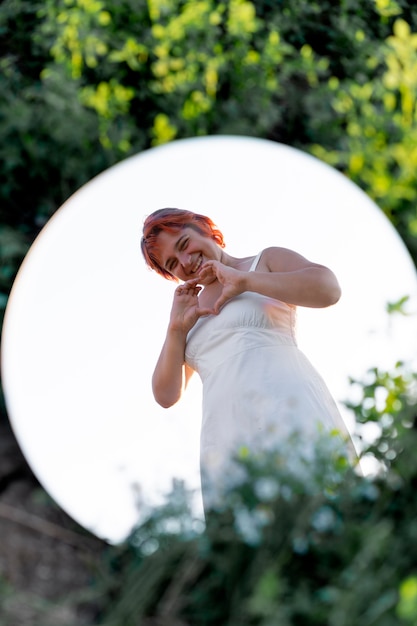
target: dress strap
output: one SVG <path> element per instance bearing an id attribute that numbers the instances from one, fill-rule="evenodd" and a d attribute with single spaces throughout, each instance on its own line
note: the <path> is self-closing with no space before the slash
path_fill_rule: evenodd
<path id="1" fill-rule="evenodd" d="M 256 268 L 263 251 L 260 251 L 255 258 L 250 267 L 249 272 L 254 271 Z"/>

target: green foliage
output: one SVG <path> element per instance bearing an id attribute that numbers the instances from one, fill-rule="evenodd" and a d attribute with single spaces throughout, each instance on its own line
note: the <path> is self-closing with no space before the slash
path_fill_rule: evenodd
<path id="1" fill-rule="evenodd" d="M 113 160 L 122 158 L 133 149 L 139 152 L 144 146 L 144 138 L 140 122 L 136 127 L 135 120 L 125 114 L 130 112 L 130 104 L 140 86 L 144 90 L 137 94 L 136 104 L 147 100 L 146 87 L 149 78 L 146 66 L 142 62 L 147 56 L 147 47 L 137 41 L 137 36 L 146 35 L 149 24 L 145 2 L 121 2 L 107 8 L 105 3 L 95 0 L 63 0 L 57 3 L 50 1 L 44 3 L 38 13 L 40 24 L 37 38 L 47 40 L 53 62 L 47 64 L 40 76 L 45 79 L 52 78 L 56 83 L 71 82 L 75 85 L 75 101 L 85 110 L 93 112 L 96 136 L 105 150 L 113 154 Z M 131 20 L 132 12 L 135 17 Z"/>
<path id="2" fill-rule="evenodd" d="M 345 403 L 353 412 L 356 419 L 356 436 L 363 439 L 365 446 L 363 457 L 374 460 L 380 471 L 389 472 L 392 480 L 397 470 L 407 475 L 407 464 L 403 467 L 404 459 L 406 464 L 409 460 L 407 455 L 403 455 L 404 447 L 408 448 L 407 439 L 411 430 L 415 429 L 417 424 L 417 375 L 410 366 L 399 361 L 393 371 L 385 371 L 376 367 L 369 370 L 362 381 L 351 379 L 352 389 L 356 390 L 356 400 Z"/>
<path id="3" fill-rule="evenodd" d="M 290 625 L 395 626 L 414 622 L 416 614 L 416 564 L 417 552 L 415 520 L 417 502 L 415 495 L 417 468 L 414 451 L 417 441 L 417 430 L 410 428 L 402 436 L 401 451 L 386 472 L 371 478 L 362 477 L 348 466 L 333 437 L 318 437 L 313 458 L 307 457 L 295 438 L 286 449 L 256 457 L 244 453 L 239 459 L 239 479 L 225 489 L 223 506 L 208 516 L 205 531 L 193 526 L 193 517 L 184 494 L 178 499 L 178 485 L 170 504 L 154 512 L 146 523 L 134 532 L 126 545 L 115 549 L 111 566 L 115 574 L 101 598 L 102 613 L 100 619 L 101 626 L 129 626 L 139 624 L 171 622 L 186 625 Z"/>
<path id="4" fill-rule="evenodd" d="M 122 0 L 47 0 L 37 5 L 20 0 L 5 0 L 0 9 L 0 31 L 6 44 L 0 47 L 0 84 L 4 98 L 0 105 L 0 133 L 3 157 L 0 169 L 1 220 L 34 234 L 66 197 L 95 174 L 128 155 L 177 138 L 216 133 L 246 134 L 267 137 L 309 150 L 345 171 L 376 199 L 401 230 L 411 249 L 415 223 L 413 165 L 415 122 L 412 112 L 415 87 L 415 57 L 413 29 L 417 21 L 417 10 L 405 0 L 352 0 L 338 4 L 308 0 L 282 0 L 278 3 L 263 0 L 191 1 L 175 0 Z M 348 112 L 345 102 L 354 102 Z"/>
<path id="5" fill-rule="evenodd" d="M 412 32 L 417 19 L 416 11 L 406 2 L 376 0 L 343 2 L 339 6 L 308 0 L 269 2 L 238 0 L 216 3 L 211 0 L 152 0 L 133 3 L 127 0 L 118 4 L 96 0 L 47 0 L 38 11 L 39 26 L 33 41 L 48 43 L 52 57 L 40 74 L 57 85 L 74 85 L 72 105 L 78 107 L 82 118 L 94 124 L 102 148 L 115 160 L 146 147 L 189 136 L 223 133 L 263 136 L 301 147 L 342 170 L 374 198 L 400 231 L 413 255 L 417 230 L 415 212 L 416 100 L 416 35 Z"/>
<path id="6" fill-rule="evenodd" d="M 407 578 L 401 583 L 399 591 L 400 598 L 397 607 L 397 612 L 400 618 L 407 622 L 415 623 L 417 616 L 417 576 L 413 575 Z"/>
<path id="7" fill-rule="evenodd" d="M 415 174 L 417 160 L 417 35 L 401 17 L 394 22 L 392 32 L 374 51 L 366 60 L 367 76 L 358 81 L 356 77 L 340 82 L 335 76 L 329 79 L 328 84 L 331 106 L 339 121 L 340 129 L 344 130 L 335 141 L 332 150 L 320 144 L 311 147 L 312 153 L 342 170 L 371 196 L 397 227 L 414 254 L 416 246 L 417 220 L 415 209 L 417 198 L 417 186 Z"/>
<path id="8" fill-rule="evenodd" d="M 359 391 L 357 404 L 352 406 L 362 421 L 375 420 L 382 426 L 379 435 L 363 449 L 362 458 L 372 454 L 381 464 L 373 476 L 366 477 L 347 463 L 342 442 L 335 433 L 319 435 L 307 448 L 303 439 L 293 436 L 278 450 L 255 455 L 243 448 L 236 459 L 236 472 L 228 473 L 220 504 L 207 516 L 205 528 L 194 519 L 190 495 L 179 482 L 164 506 L 150 511 L 148 519 L 135 530 L 124 545 L 111 549 L 105 577 L 97 590 L 101 612 L 98 623 L 104 626 L 169 623 L 194 626 L 226 625 L 239 626 L 305 625 L 354 626 L 398 626 L 415 623 L 417 612 L 417 530 L 415 524 L 417 501 L 415 494 L 417 480 L 416 377 L 404 364 L 398 363 L 393 372 L 372 369 L 364 381 L 352 381 Z"/>
<path id="9" fill-rule="evenodd" d="M 5 1 L 0 8 L 0 30 L 3 42 L 0 59 L 0 138 L 0 223 L 15 228 L 28 236 L 31 241 L 44 223 L 71 193 L 90 178 L 114 161 L 114 157 L 100 150 L 93 115 L 80 104 L 77 97 L 77 85 L 51 76 L 41 77 L 42 71 L 49 61 L 49 51 L 45 40 L 36 34 L 41 23 L 38 14 L 38 5 L 17 0 L 12 2 Z"/>
<path id="10" fill-rule="evenodd" d="M 127 18 L 133 8 L 127 2 L 105 11 L 103 3 L 74 1 L 45 3 L 42 33 L 56 35 L 51 41 L 51 50 L 55 63 L 48 71 L 59 72 L 62 65 L 70 79 L 81 79 L 79 96 L 84 105 L 92 108 L 98 115 L 101 141 L 106 148 L 115 145 L 111 135 L 115 124 L 123 126 L 124 134 L 117 145 L 120 150 L 129 151 L 136 143 L 137 126 L 126 124 L 126 112 L 146 127 L 150 144 L 157 145 L 179 136 L 213 133 L 226 116 L 223 133 L 228 123 L 231 132 L 264 133 L 277 117 L 270 109 L 271 97 L 277 87 L 277 70 L 290 48 L 281 42 L 277 31 L 269 29 L 257 18 L 253 4 L 243 0 L 232 0 L 227 3 L 215 3 L 210 0 L 158 2 L 154 0 L 146 5 L 134 5 L 136 18 L 133 28 Z"/>
<path id="11" fill-rule="evenodd" d="M 389 418 L 387 425 L 391 426 L 394 420 L 400 416 L 402 421 L 407 425 L 409 420 L 408 415 L 409 410 L 413 411 L 413 407 L 417 399 L 417 376 L 409 367 L 402 362 L 398 362 L 394 371 L 384 371 L 377 367 L 370 369 L 362 382 L 351 378 L 351 383 L 361 390 L 357 403 L 348 403 L 348 407 L 354 411 L 358 423 L 376 422 L 384 425 L 385 418 Z"/>
<path id="12" fill-rule="evenodd" d="M 22 234 L 9 227 L 0 225 L 0 323 L 2 321 L 9 293 L 18 270 L 21 260 L 25 255 L 28 250 L 29 245 L 26 237 Z"/>

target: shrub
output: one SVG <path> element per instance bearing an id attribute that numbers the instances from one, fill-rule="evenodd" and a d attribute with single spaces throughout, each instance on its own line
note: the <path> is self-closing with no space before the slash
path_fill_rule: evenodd
<path id="1" fill-rule="evenodd" d="M 148 519 L 134 531 L 126 543 L 112 552 L 110 584 L 102 591 L 100 625 L 105 626 L 130 626 L 141 624 L 264 626 L 278 625 L 390 626 L 415 623 L 417 616 L 417 550 L 415 518 L 417 511 L 417 462 L 415 453 L 417 434 L 412 417 L 415 413 L 415 376 L 408 377 L 401 366 L 388 386 L 385 405 L 375 401 L 388 381 L 382 372 L 373 371 L 375 378 L 362 384 L 364 396 L 377 404 L 380 415 L 391 415 L 391 420 L 385 419 L 381 434 L 362 454 L 375 454 L 380 470 L 367 478 L 348 464 L 339 440 L 333 435 L 320 434 L 315 443 L 313 456 L 305 454 L 305 447 L 296 436 L 280 449 L 256 456 L 243 449 L 236 460 L 236 480 L 224 487 L 222 503 L 207 516 L 205 529 L 195 521 L 186 489 L 178 483 L 164 506 L 152 512 Z"/>

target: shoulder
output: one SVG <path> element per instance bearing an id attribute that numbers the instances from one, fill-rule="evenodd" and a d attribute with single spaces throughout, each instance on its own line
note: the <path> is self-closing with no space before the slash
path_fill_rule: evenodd
<path id="1" fill-rule="evenodd" d="M 258 271 L 282 272 L 287 271 L 291 271 L 314 264 L 297 252 L 288 248 L 282 247 L 274 246 L 265 248 L 261 253 L 257 268 Z"/>

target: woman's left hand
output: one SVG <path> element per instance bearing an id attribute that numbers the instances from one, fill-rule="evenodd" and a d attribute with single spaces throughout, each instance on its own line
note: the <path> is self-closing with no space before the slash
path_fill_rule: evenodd
<path id="1" fill-rule="evenodd" d="M 213 313 L 218 314 L 222 306 L 228 301 L 245 291 L 244 282 L 245 272 L 240 271 L 225 265 L 218 261 L 210 260 L 203 264 L 199 271 L 198 283 L 204 286 L 216 280 L 221 284 L 222 288 L 220 295 L 215 303 L 213 307 Z"/>

